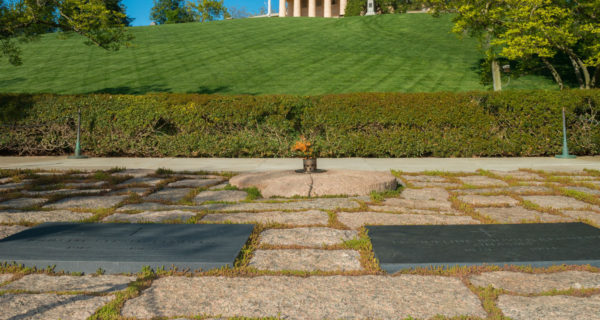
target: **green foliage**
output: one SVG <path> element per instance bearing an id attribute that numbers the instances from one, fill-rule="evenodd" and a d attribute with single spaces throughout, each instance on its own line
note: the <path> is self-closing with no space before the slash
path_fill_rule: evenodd
<path id="1" fill-rule="evenodd" d="M 184 0 L 154 0 L 154 5 L 151 10 L 150 19 L 158 24 L 169 24 L 190 22 L 194 22 L 194 14 L 191 10 L 191 8 L 186 5 Z"/>
<path id="2" fill-rule="evenodd" d="M 75 128 L 67 122 L 54 122 L 76 112 L 77 106 L 88 106 L 82 109 L 82 149 L 90 156 L 191 157 L 293 157 L 292 146 L 301 133 L 311 136 L 319 147 L 319 157 L 428 157 L 517 156 L 548 156 L 561 153 L 561 108 L 566 107 L 570 150 L 577 155 L 600 155 L 600 90 L 566 91 L 510 91 L 499 93 L 484 92 L 399 94 L 395 93 L 364 93 L 307 97 L 276 95 L 242 96 L 155 94 L 141 96 L 113 95 L 62 96 L 48 95 L 32 95 L 27 110 L 8 123 L 0 137 L 0 154 L 18 154 L 37 155 L 68 154 L 72 152 Z M 13 99 L 23 99 L 21 95 L 0 95 L 0 116 Z"/>
<path id="3" fill-rule="evenodd" d="M 188 6 L 192 9 L 195 14 L 197 21 L 202 22 L 211 21 L 223 18 L 229 18 L 230 14 L 224 4 L 224 0 L 196 0 L 192 2 L 188 2 Z"/>
<path id="4" fill-rule="evenodd" d="M 250 187 L 243 190 L 247 192 L 247 195 L 248 193 L 246 200 L 250 200 L 249 201 L 258 199 L 262 198 L 262 196 L 259 190 L 255 187 Z"/>
<path id="5" fill-rule="evenodd" d="M 366 5 L 367 1 L 365 0 L 347 0 L 347 5 L 345 11 L 345 16 L 349 17 L 350 16 L 360 16 L 362 12 L 366 11 Z"/>

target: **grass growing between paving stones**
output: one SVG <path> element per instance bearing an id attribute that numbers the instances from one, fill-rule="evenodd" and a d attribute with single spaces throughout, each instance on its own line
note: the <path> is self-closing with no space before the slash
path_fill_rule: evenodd
<path id="1" fill-rule="evenodd" d="M 451 194 L 449 200 L 452 204 L 452 208 L 461 212 L 462 212 L 476 220 L 484 224 L 498 224 L 498 222 L 486 216 L 481 214 L 475 210 L 475 207 L 467 203 L 460 201 L 456 195 Z"/>

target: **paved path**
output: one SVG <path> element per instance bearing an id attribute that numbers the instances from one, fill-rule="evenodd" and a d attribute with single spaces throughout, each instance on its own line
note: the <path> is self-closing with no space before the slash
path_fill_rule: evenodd
<path id="1" fill-rule="evenodd" d="M 421 270 L 406 274 L 385 274 L 373 257 L 363 225 L 464 224 L 581 221 L 600 228 L 600 174 L 594 170 L 569 174 L 527 171 L 439 174 L 403 173 L 397 177 L 406 186 L 401 193 L 386 198 L 365 196 L 295 199 L 254 199 L 245 191 L 227 187 L 227 177 L 217 175 L 157 174 L 152 171 L 126 170 L 118 172 L 77 173 L 37 172 L 31 175 L 0 171 L 0 239 L 40 223 L 51 221 L 210 223 L 251 222 L 257 224 L 247 257 L 231 270 L 181 275 L 84 275 L 33 274 L 29 271 L 0 267 L 0 319 L 85 319 L 95 314 L 105 318 L 170 319 L 208 316 L 217 319 L 232 317 L 280 317 L 284 319 L 425 319 L 437 316 L 500 319 L 504 316 L 516 319 L 600 319 L 600 272 L 599 268 L 566 266 L 558 268 L 530 270 L 517 268 L 483 269 L 442 273 Z"/>
<path id="2" fill-rule="evenodd" d="M 94 158 L 82 160 L 74 160 L 63 157 L 0 157 L 0 168 L 54 169 L 63 170 L 73 169 L 86 170 L 106 170 L 114 167 L 142 169 L 150 169 L 167 168 L 177 171 L 198 171 L 202 170 L 209 171 L 251 172 L 277 170 L 289 170 L 301 168 L 301 159 L 287 159 L 205 158 Z M 506 171 L 524 169 L 566 171 L 577 171 L 586 168 L 600 170 L 600 157 L 582 157 L 575 159 L 563 159 L 534 157 L 536 158 L 406 158 L 402 159 L 380 158 L 360 158 L 318 159 L 318 166 L 323 169 L 344 169 L 377 171 L 400 170 L 408 172 L 432 171 L 436 170 L 454 172 L 473 172 L 478 169 Z"/>

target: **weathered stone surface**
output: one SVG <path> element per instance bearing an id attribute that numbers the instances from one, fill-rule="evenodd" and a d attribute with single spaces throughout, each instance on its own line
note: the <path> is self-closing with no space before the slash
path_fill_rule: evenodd
<path id="1" fill-rule="evenodd" d="M 398 207 L 420 209 L 427 209 L 448 210 L 452 210 L 452 205 L 450 201 L 444 200 L 414 200 L 398 198 L 388 198 L 382 202 L 382 205 L 387 206 L 394 207 Z"/>
<path id="2" fill-rule="evenodd" d="M 93 213 L 86 213 L 74 212 L 66 210 L 38 211 L 28 211 L 8 210 L 0 211 L 0 223 L 6 223 L 8 224 L 24 222 L 34 223 L 53 222 L 57 222 L 80 221 L 92 217 Z"/>
<path id="3" fill-rule="evenodd" d="M 116 176 L 131 176 L 137 178 L 137 177 L 141 177 L 152 174 L 156 171 L 148 169 L 147 169 L 127 169 L 122 171 L 116 172 L 111 175 Z"/>
<path id="4" fill-rule="evenodd" d="M 32 196 L 40 196 L 63 195 L 86 194 L 98 194 L 110 191 L 110 189 L 59 189 L 57 190 L 34 191 L 29 191 L 25 190 L 21 192 L 25 195 Z"/>
<path id="5" fill-rule="evenodd" d="M 449 188 L 456 188 L 461 187 L 461 184 L 449 182 L 411 182 L 411 185 L 415 187 L 430 187 Z"/>
<path id="6" fill-rule="evenodd" d="M 427 215 L 429 214 L 438 215 L 442 214 L 443 215 L 460 215 L 465 214 L 457 210 L 451 209 L 418 209 L 399 206 L 374 205 L 373 205 L 368 206 L 369 211 L 379 212 L 402 213 L 423 214 Z"/>
<path id="7" fill-rule="evenodd" d="M 226 188 L 229 184 L 229 182 L 226 182 L 219 184 L 208 188 L 208 190 L 218 190 Z"/>
<path id="8" fill-rule="evenodd" d="M 73 208 L 91 209 L 106 208 L 114 207 L 115 206 L 127 198 L 126 194 L 121 196 L 90 196 L 66 198 L 51 204 L 45 205 L 44 208 L 62 209 Z"/>
<path id="9" fill-rule="evenodd" d="M 519 204 L 519 201 L 511 197 L 507 196 L 492 196 L 470 195 L 465 195 L 457 198 L 461 201 L 473 205 L 481 206 L 502 205 L 509 205 L 514 206 Z"/>
<path id="10" fill-rule="evenodd" d="M 12 177 L 7 177 L 5 178 L 0 178 L 0 185 L 3 184 L 8 183 L 12 181 Z"/>
<path id="11" fill-rule="evenodd" d="M 562 211 L 563 214 L 568 216 L 574 219 L 580 219 L 589 221 L 593 223 L 598 227 L 600 227 L 600 213 L 591 211 L 590 211 L 565 210 L 567 211 Z"/>
<path id="12" fill-rule="evenodd" d="M 468 189 L 457 189 L 451 191 L 461 194 L 486 194 L 507 192 L 519 194 L 529 194 L 548 193 L 552 192 L 552 189 L 542 186 L 512 186 L 514 187 L 492 188 Z"/>
<path id="13" fill-rule="evenodd" d="M 533 222 L 553 222 L 566 221 L 570 219 L 562 217 L 532 210 L 529 210 L 519 206 L 515 207 L 501 208 L 488 207 L 484 208 L 477 208 L 477 211 L 481 214 L 501 223 L 510 223 Z"/>
<path id="14" fill-rule="evenodd" d="M 111 195 L 117 195 L 128 194 L 133 193 L 141 196 L 148 192 L 151 189 L 147 188 L 137 187 L 139 188 L 128 188 L 118 189 L 113 191 L 108 194 Z"/>
<path id="15" fill-rule="evenodd" d="M 235 223 L 248 223 L 252 222 L 263 223 L 277 223 L 289 225 L 295 225 L 299 226 L 304 225 L 327 225 L 328 221 L 328 214 L 325 212 L 317 210 L 308 210 L 310 211 L 296 212 L 280 212 L 276 211 L 272 212 L 266 212 L 252 213 L 248 212 L 219 214 L 209 214 L 204 217 L 202 221 L 221 223 L 228 221 Z"/>
<path id="16" fill-rule="evenodd" d="M 584 187 L 566 186 L 565 188 L 570 190 L 582 192 L 598 196 L 600 196 L 600 190 L 593 189 Z"/>
<path id="17" fill-rule="evenodd" d="M 49 319 L 76 320 L 86 319 L 95 313 L 95 311 L 113 299 L 115 298 L 111 296 L 94 296 L 72 295 L 40 294 L 5 294 L 0 297 L 0 310 L 3 310 L 0 314 L 0 319 L 20 319 L 45 320 Z"/>
<path id="18" fill-rule="evenodd" d="M 179 221 L 184 222 L 197 215 L 195 213 L 188 211 L 174 210 L 172 211 L 148 211 L 136 214 L 131 214 L 117 213 L 107 217 L 102 221 L 107 222 L 113 222 L 117 221 L 128 222 L 153 222 L 155 223 L 168 221 L 181 220 Z"/>
<path id="19" fill-rule="evenodd" d="M 24 181 L 2 184 L 0 186 L 0 192 L 8 192 L 26 187 L 27 186 L 31 183 L 32 180 L 22 180 Z"/>
<path id="20" fill-rule="evenodd" d="M 162 317 L 171 317 L 187 314 L 198 314 L 219 315 L 223 317 L 280 317 L 284 319 L 404 319 L 410 316 L 421 319 L 427 319 L 439 315 L 448 317 L 461 316 L 473 316 L 485 318 L 487 315 L 481 306 L 480 300 L 456 278 L 431 276 L 403 275 L 397 277 L 381 276 L 326 276 L 298 277 L 276 276 L 244 278 L 214 277 L 174 277 L 158 279 L 138 297 L 127 301 L 122 310 L 123 316 L 143 318 Z"/>
<path id="21" fill-rule="evenodd" d="M 97 181 L 95 182 L 77 182 L 67 183 L 66 185 L 67 187 L 78 188 L 96 188 L 101 187 L 107 184 L 107 182 L 105 181 Z"/>
<path id="22" fill-rule="evenodd" d="M 420 175 L 415 175 L 417 176 L 409 175 L 402 175 L 401 178 L 410 182 L 449 182 L 443 177 L 438 176 Z"/>
<path id="23" fill-rule="evenodd" d="M 523 199 L 529 201 L 542 207 L 547 207 L 557 209 L 581 209 L 591 207 L 593 207 L 593 205 L 575 199 L 570 197 L 562 196 L 524 196 Z"/>
<path id="24" fill-rule="evenodd" d="M 140 176 L 125 181 L 117 185 L 120 187 L 135 185 L 155 186 L 163 182 L 165 180 L 162 178 Z"/>
<path id="25" fill-rule="evenodd" d="M 66 292 L 70 291 L 85 292 L 92 292 L 99 293 L 119 291 L 127 288 L 128 284 L 136 279 L 136 276 L 105 275 L 67 276 L 69 275 L 59 276 L 51 276 L 43 274 L 31 274 L 2 287 L 1 290 L 21 290 L 35 292 Z"/>
<path id="26" fill-rule="evenodd" d="M 141 211 L 154 211 L 175 210 L 202 210 L 196 206 L 180 205 L 168 205 L 160 203 L 148 202 L 143 202 L 145 203 L 129 204 L 125 205 L 118 208 L 115 212 Z"/>
<path id="27" fill-rule="evenodd" d="M 194 198 L 194 202 L 199 204 L 208 201 L 236 202 L 241 201 L 246 199 L 248 195 L 246 191 L 226 190 L 221 190 L 219 191 L 205 191 L 201 192 Z"/>
<path id="28" fill-rule="evenodd" d="M 395 189 L 397 185 L 396 178 L 388 172 L 353 171 L 351 170 L 331 170 L 323 173 L 313 174 L 296 173 L 295 171 L 282 171 L 244 174 L 232 177 L 228 183 L 241 189 L 251 187 L 255 187 L 259 189 L 264 198 L 278 196 L 286 197 L 301 196 L 349 195 L 368 195 L 372 191 L 382 191 Z"/>
<path id="29" fill-rule="evenodd" d="M 0 202 L 0 207 L 19 208 L 35 207 L 40 205 L 46 202 L 47 200 L 48 199 L 38 198 L 15 198 L 17 199 L 13 199 L 6 201 Z"/>
<path id="30" fill-rule="evenodd" d="M 444 201 L 448 200 L 449 196 L 450 196 L 447 190 L 440 188 L 426 188 L 422 189 L 407 189 L 403 190 L 400 196 L 402 198 L 410 200 L 427 200 L 440 201 Z"/>
<path id="31" fill-rule="evenodd" d="M 507 186 L 509 185 L 505 182 L 501 180 L 491 178 L 484 176 L 467 176 L 465 177 L 458 177 L 458 179 L 462 181 L 465 185 L 466 184 L 474 186 Z"/>
<path id="32" fill-rule="evenodd" d="M 222 182 L 224 180 L 220 179 L 183 179 L 185 180 L 181 180 L 174 182 L 168 184 L 168 187 L 190 187 L 194 188 L 203 187 L 207 187 L 216 185 Z"/>
<path id="33" fill-rule="evenodd" d="M 353 229 L 357 229 L 364 225 L 410 225 L 433 224 L 477 224 L 479 222 L 467 216 L 434 215 L 414 214 L 398 214 L 374 212 L 341 212 L 337 214 L 339 222 Z"/>
<path id="34" fill-rule="evenodd" d="M 524 294 L 540 293 L 555 290 L 579 289 L 594 288 L 600 288 L 600 273 L 596 273 L 579 271 L 568 271 L 555 273 L 541 274 L 534 274 L 505 271 L 499 271 L 495 272 L 489 272 L 478 275 L 471 276 L 470 280 L 473 285 L 481 287 L 487 287 L 491 285 L 496 288 Z"/>
<path id="35" fill-rule="evenodd" d="M 333 210 L 338 208 L 343 209 L 349 209 L 358 208 L 359 204 L 352 198 L 315 198 L 315 199 L 281 202 L 255 202 L 228 204 L 208 204 L 196 206 L 196 210 L 206 210 L 227 212 L 238 211 L 261 211 L 294 210 L 308 210 L 312 209 Z"/>
<path id="36" fill-rule="evenodd" d="M 28 227 L 21 226 L 17 225 L 9 226 L 0 225 L 0 239 L 2 239 L 7 237 L 13 234 L 15 234 L 24 230 L 28 229 Z"/>
<path id="37" fill-rule="evenodd" d="M 576 181 L 586 181 L 595 180 L 598 178 L 594 176 L 582 175 L 555 175 L 552 177 L 560 179 L 570 179 Z"/>
<path id="38" fill-rule="evenodd" d="M 195 189 L 189 188 L 166 188 L 159 191 L 153 193 L 143 198 L 149 201 L 160 201 L 177 202 L 181 200 L 189 194 L 189 193 Z"/>
<path id="39" fill-rule="evenodd" d="M 12 279 L 13 275 L 11 274 L 0 274 L 0 284 L 7 282 Z"/>
<path id="40" fill-rule="evenodd" d="M 519 296 L 501 295 L 498 300 L 498 305 L 504 315 L 512 319 L 517 320 L 551 319 L 555 320 L 572 319 L 577 319 L 596 320 L 600 319 L 600 296 L 596 295 L 588 298 L 584 298 L 569 296 L 550 296 L 528 297 Z"/>
<path id="41" fill-rule="evenodd" d="M 351 250 L 331 250 L 311 249 L 287 250 L 256 250 L 248 266 L 254 267 L 260 270 L 279 271 L 289 270 L 310 271 L 352 271 L 361 270 L 360 255 L 357 251 Z"/>
<path id="42" fill-rule="evenodd" d="M 489 172 L 502 177 L 508 177 L 519 180 L 543 180 L 545 179 L 541 176 L 537 174 L 524 171 L 503 171 L 493 170 Z"/>
<path id="43" fill-rule="evenodd" d="M 266 230 L 260 234 L 260 244 L 279 245 L 292 245 L 318 247 L 325 245 L 332 245 L 341 244 L 345 241 L 355 239 L 358 235 L 357 231 L 349 230 L 341 230 L 329 228 L 324 228 L 315 227 L 311 228 L 276 229 Z"/>

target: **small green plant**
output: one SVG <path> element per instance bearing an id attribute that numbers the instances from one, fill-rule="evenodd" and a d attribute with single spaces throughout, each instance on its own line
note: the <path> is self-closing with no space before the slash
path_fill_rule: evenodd
<path id="1" fill-rule="evenodd" d="M 158 168 L 155 172 L 156 175 L 167 175 L 174 174 L 174 171 L 170 169 L 164 168 Z"/>
<path id="2" fill-rule="evenodd" d="M 247 192 L 247 195 L 248 193 L 246 200 L 250 201 L 262 198 L 261 192 L 255 187 L 250 187 L 243 190 Z"/>
<path id="3" fill-rule="evenodd" d="M 96 274 L 99 275 L 103 275 L 105 274 L 105 270 L 101 268 L 99 268 L 96 270 Z"/>

